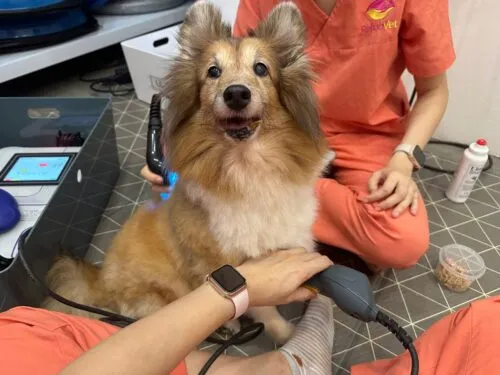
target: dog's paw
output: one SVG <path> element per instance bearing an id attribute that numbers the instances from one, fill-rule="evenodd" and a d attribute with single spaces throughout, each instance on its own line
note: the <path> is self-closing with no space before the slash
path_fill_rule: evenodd
<path id="1" fill-rule="evenodd" d="M 230 332 L 228 333 L 234 334 L 238 333 L 241 329 L 241 325 L 238 319 L 234 320 L 231 320 L 227 322 L 223 325 L 223 328 L 228 331 Z"/>
<path id="2" fill-rule="evenodd" d="M 286 343 L 292 336 L 295 330 L 295 325 L 291 323 L 284 319 L 276 319 L 266 325 L 266 329 L 268 333 L 278 345 L 282 345 Z"/>

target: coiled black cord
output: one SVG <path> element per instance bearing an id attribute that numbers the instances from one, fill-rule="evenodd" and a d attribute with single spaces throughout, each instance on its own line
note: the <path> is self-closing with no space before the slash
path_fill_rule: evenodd
<path id="1" fill-rule="evenodd" d="M 165 180 L 163 153 L 161 142 L 162 127 L 161 104 L 161 96 L 158 94 L 153 95 L 151 100 L 147 135 L 146 154 L 146 162 L 150 171 L 164 178 Z"/>
<path id="2" fill-rule="evenodd" d="M 403 344 L 404 348 L 408 350 L 410 354 L 411 358 L 412 366 L 411 371 L 411 375 L 418 375 L 419 371 L 419 362 L 418 355 L 414 346 L 412 337 L 401 327 L 391 318 L 387 315 L 380 311 L 379 311 L 376 318 L 376 321 L 387 328 L 391 332 L 392 332 L 399 341 Z"/>
<path id="3" fill-rule="evenodd" d="M 18 242 L 18 254 L 21 261 L 28 274 L 35 283 L 39 285 L 47 295 L 59 302 L 73 308 L 104 316 L 99 320 L 118 327 L 123 328 L 137 321 L 137 319 L 132 318 L 94 307 L 74 302 L 65 298 L 54 292 L 33 272 L 24 255 L 24 245 L 26 240 L 30 233 L 32 228 L 29 228 L 20 235 Z M 204 341 L 216 344 L 221 345 L 212 355 L 199 373 L 199 375 L 205 375 L 210 367 L 216 360 L 221 355 L 231 346 L 244 344 L 258 337 L 264 330 L 264 324 L 260 323 L 254 323 L 242 328 L 239 332 L 228 339 L 220 339 L 216 337 L 210 336 Z"/>

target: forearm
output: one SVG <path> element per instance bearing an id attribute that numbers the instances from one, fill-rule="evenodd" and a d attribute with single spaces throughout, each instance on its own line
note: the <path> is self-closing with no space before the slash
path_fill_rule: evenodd
<path id="1" fill-rule="evenodd" d="M 170 372 L 198 345 L 214 331 L 234 315 L 234 307 L 232 302 L 220 296 L 211 286 L 203 285 L 192 293 L 174 302 L 148 317 L 144 318 L 120 331 L 86 353 L 62 371 L 60 375 L 94 375 L 98 374 L 115 375 L 164 375 Z"/>
<path id="2" fill-rule="evenodd" d="M 423 149 L 432 137 L 440 122 L 445 112 L 448 101 L 448 89 L 446 75 L 440 76 L 425 80 L 417 81 L 417 99 L 408 119 L 407 128 L 402 143 L 411 144 L 417 144 Z"/>

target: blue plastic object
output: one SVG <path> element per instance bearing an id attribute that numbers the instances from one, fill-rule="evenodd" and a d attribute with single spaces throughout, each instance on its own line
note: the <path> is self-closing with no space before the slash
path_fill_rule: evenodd
<path id="1" fill-rule="evenodd" d="M 15 18 L 9 18 L 1 21 L 0 26 L 0 39 L 15 39 L 20 40 L 28 38 L 41 37 L 63 32 L 80 26 L 86 23 L 88 19 L 86 15 L 78 9 L 54 13 L 49 13 L 45 15 L 36 17 L 23 17 L 23 19 Z"/>
<path id="2" fill-rule="evenodd" d="M 4 9 L 13 10 L 29 10 L 45 8 L 51 6 L 57 5 L 61 5 L 67 2 L 67 0 L 0 0 L 0 8 Z"/>
<path id="3" fill-rule="evenodd" d="M 88 7 L 92 10 L 104 6 L 110 0 L 0 0 L 0 15 L 25 13 L 30 14 L 49 11 L 80 7 Z"/>
<path id="4" fill-rule="evenodd" d="M 166 179 L 168 182 L 168 186 L 169 186 L 173 189 L 175 186 L 179 178 L 178 173 L 170 171 L 166 173 Z M 171 194 L 169 193 L 161 193 L 160 195 L 162 199 L 163 200 L 168 200 Z"/>
<path id="5" fill-rule="evenodd" d="M 0 53 L 8 53 L 35 48 L 45 47 L 70 40 L 96 30 L 99 26 L 96 20 L 89 14 L 89 10 L 104 5 L 106 0 L 0 0 Z"/>
<path id="6" fill-rule="evenodd" d="M 88 0 L 88 3 L 91 10 L 95 10 L 100 8 L 107 4 L 109 0 Z"/>
<path id="7" fill-rule="evenodd" d="M 71 8 L 80 7 L 85 4 L 85 0 L 0 0 L 0 16 L 11 16 L 20 15 L 29 16 L 37 13 L 53 11 L 58 11 Z"/>
<path id="8" fill-rule="evenodd" d="M 19 221 L 21 216 L 17 202 L 11 194 L 4 190 L 0 188 L 0 235 L 8 231 L 14 227 Z"/>

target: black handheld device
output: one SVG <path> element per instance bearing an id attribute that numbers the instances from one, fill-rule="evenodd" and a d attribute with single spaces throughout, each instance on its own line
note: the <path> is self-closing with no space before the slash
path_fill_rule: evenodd
<path id="1" fill-rule="evenodd" d="M 146 161 L 150 171 L 165 178 L 163 156 L 161 145 L 162 119 L 161 118 L 161 98 L 159 94 L 154 94 L 150 106 L 149 121 L 148 126 L 146 152 Z"/>

